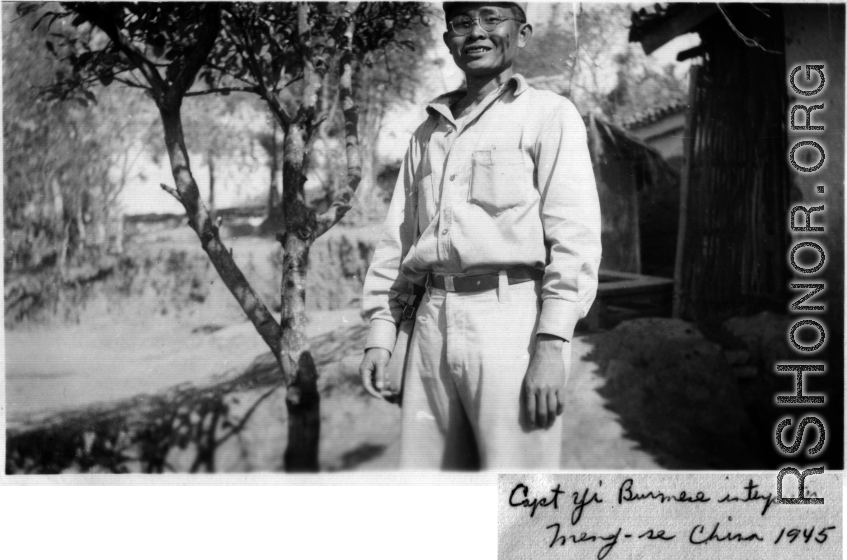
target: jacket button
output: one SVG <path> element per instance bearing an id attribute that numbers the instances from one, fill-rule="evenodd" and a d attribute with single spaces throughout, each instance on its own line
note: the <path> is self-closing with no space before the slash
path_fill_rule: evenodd
<path id="1" fill-rule="evenodd" d="M 448 229 L 445 229 L 441 231 L 442 235 L 447 235 L 448 231 Z"/>
<path id="2" fill-rule="evenodd" d="M 455 180 L 456 176 L 456 174 L 454 174 L 450 176 L 450 180 L 452 181 Z"/>

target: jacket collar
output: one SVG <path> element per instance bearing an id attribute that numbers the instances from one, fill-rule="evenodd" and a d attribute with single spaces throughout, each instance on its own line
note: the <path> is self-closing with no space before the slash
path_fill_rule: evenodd
<path id="1" fill-rule="evenodd" d="M 440 114 L 446 117 L 451 121 L 453 120 L 450 107 L 467 93 L 465 89 L 458 89 L 439 96 L 429 102 L 426 109 L 430 115 L 436 117 Z M 513 96 L 518 97 L 530 87 L 526 79 L 520 73 L 515 73 L 504 83 L 489 95 L 486 99 L 493 99 L 499 96 L 510 88 L 514 88 Z M 489 105 L 485 101 L 480 105 Z"/>

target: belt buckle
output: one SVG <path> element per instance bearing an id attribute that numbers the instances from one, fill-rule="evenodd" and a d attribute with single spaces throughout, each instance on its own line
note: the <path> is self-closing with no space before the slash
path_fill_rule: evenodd
<path id="1" fill-rule="evenodd" d="M 454 276 L 452 275 L 446 275 L 444 276 L 445 282 L 445 287 L 446 291 L 451 292 L 455 292 L 454 280 Z"/>
<path id="2" fill-rule="evenodd" d="M 405 305 L 402 314 L 402 318 L 407 320 L 413 318 L 416 312 L 416 307 L 413 305 Z"/>

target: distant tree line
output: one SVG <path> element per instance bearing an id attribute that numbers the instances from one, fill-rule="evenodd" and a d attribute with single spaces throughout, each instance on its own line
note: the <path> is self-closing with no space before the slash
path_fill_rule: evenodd
<path id="1" fill-rule="evenodd" d="M 687 83 L 675 75 L 673 64 L 656 70 L 639 46 L 628 43 L 616 44 L 620 37 L 619 33 L 628 27 L 632 13 L 631 5 L 625 3 L 571 4 L 556 3 L 551 6 L 551 16 L 543 27 L 539 26 L 528 46 L 519 53 L 515 66 L 527 77 L 560 77 L 561 93 L 571 99 L 584 115 L 598 110 L 607 120 L 619 124 L 641 111 L 684 99 L 687 94 Z M 615 82 L 610 89 L 602 80 L 612 71 L 615 75 Z"/>

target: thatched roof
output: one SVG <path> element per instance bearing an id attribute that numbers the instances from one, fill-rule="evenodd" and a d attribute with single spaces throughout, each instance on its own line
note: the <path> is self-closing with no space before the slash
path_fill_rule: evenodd
<path id="1" fill-rule="evenodd" d="M 628 130 L 633 130 L 656 122 L 665 117 L 685 112 L 689 107 L 689 100 L 680 98 L 659 106 L 640 111 L 631 117 L 622 121 L 622 127 Z"/>
<path id="2" fill-rule="evenodd" d="M 649 187 L 667 182 L 679 183 L 679 173 L 666 163 L 661 154 L 621 127 L 606 121 L 598 116 L 582 116 L 588 130 L 590 148 L 594 165 L 602 165 L 607 158 L 614 158 L 643 163 L 641 167 L 644 171 L 642 178 Z M 527 80 L 530 85 L 538 89 L 544 89 L 562 95 L 566 87 L 565 79 L 558 75 L 534 77 Z M 632 186 L 616 185 L 622 190 Z"/>
<path id="3" fill-rule="evenodd" d="M 607 122 L 600 118 L 592 115 L 588 118 L 588 122 L 591 150 L 595 165 L 602 165 L 607 158 L 613 158 L 640 163 L 644 174 L 642 178 L 647 186 L 656 186 L 668 183 L 679 183 L 679 173 L 667 163 L 660 153 L 637 138 L 622 128 Z"/>

